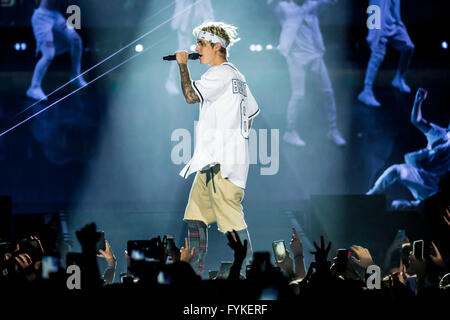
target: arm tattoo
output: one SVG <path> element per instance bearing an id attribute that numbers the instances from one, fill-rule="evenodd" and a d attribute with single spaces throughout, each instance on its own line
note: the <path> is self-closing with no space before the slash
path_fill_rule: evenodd
<path id="1" fill-rule="evenodd" d="M 200 100 L 198 96 L 194 90 L 192 86 L 191 80 L 188 68 L 186 64 L 180 64 L 179 67 L 180 67 L 181 85 L 185 98 L 188 103 L 193 104 L 199 102 L 200 102 Z"/>

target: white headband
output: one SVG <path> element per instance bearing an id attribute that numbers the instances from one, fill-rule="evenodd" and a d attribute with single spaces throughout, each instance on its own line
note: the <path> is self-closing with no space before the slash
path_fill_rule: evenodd
<path id="1" fill-rule="evenodd" d="M 216 43 L 220 43 L 224 49 L 228 47 L 228 44 L 225 39 L 222 38 L 216 35 L 206 31 L 200 31 L 198 34 L 197 39 L 205 40 L 215 44 Z"/>

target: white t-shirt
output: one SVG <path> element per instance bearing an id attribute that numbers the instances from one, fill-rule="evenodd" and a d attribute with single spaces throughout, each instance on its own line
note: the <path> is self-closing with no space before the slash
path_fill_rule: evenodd
<path id="1" fill-rule="evenodd" d="M 220 164 L 222 177 L 227 178 L 237 186 L 245 189 L 249 166 L 248 140 L 249 132 L 249 120 L 256 116 L 260 111 L 254 98 L 247 86 L 245 78 L 232 63 L 226 62 L 220 65 L 211 67 L 198 81 L 192 81 L 192 85 L 200 99 L 199 118 L 195 131 L 195 147 L 193 157 L 180 173 L 185 179 L 191 174 L 215 164 Z"/>

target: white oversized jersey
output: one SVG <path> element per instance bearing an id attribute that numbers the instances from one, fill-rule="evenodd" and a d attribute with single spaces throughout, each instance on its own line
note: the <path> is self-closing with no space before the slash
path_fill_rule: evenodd
<path id="1" fill-rule="evenodd" d="M 237 186 L 245 189 L 249 166 L 248 140 L 249 132 L 249 120 L 259 114 L 259 107 L 247 85 L 245 78 L 232 63 L 226 62 L 221 65 L 210 67 L 200 80 L 192 81 L 192 85 L 200 99 L 199 112 L 199 119 L 195 131 L 195 147 L 193 157 L 180 173 L 185 179 L 191 174 L 215 164 L 220 164 L 222 177 L 227 178 Z"/>

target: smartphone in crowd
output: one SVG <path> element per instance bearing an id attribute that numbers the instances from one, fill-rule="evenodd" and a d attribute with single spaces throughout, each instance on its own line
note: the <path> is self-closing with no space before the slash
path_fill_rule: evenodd
<path id="1" fill-rule="evenodd" d="M 129 255 L 131 263 L 138 261 L 150 262 L 155 261 L 154 254 L 154 243 L 150 240 L 131 240 L 127 242 L 127 251 Z"/>
<path id="2" fill-rule="evenodd" d="M 275 260 L 279 263 L 283 262 L 286 257 L 287 253 L 285 244 L 284 240 L 278 240 L 272 242 L 273 252 L 274 252 Z"/>
<path id="3" fill-rule="evenodd" d="M 167 235 L 166 238 L 166 247 L 168 252 L 170 253 L 176 246 L 175 247 L 174 236 L 172 235 Z"/>
<path id="4" fill-rule="evenodd" d="M 229 261 L 222 261 L 219 269 L 216 276 L 217 279 L 227 279 L 229 275 L 230 270 L 233 263 Z"/>
<path id="5" fill-rule="evenodd" d="M 100 231 L 100 237 L 96 244 L 96 248 L 97 252 L 100 250 L 106 251 L 105 235 L 104 231 Z"/>
<path id="6" fill-rule="evenodd" d="M 422 240 L 417 240 L 413 242 L 413 254 L 417 260 L 422 261 L 424 260 L 424 241 Z"/>
<path id="7" fill-rule="evenodd" d="M 175 250 L 176 246 L 174 240 L 174 236 L 172 235 L 165 235 L 163 238 L 163 243 L 164 247 L 167 251 L 167 257 L 166 264 L 170 264 L 173 263 L 173 251 Z"/>
<path id="8" fill-rule="evenodd" d="M 341 273 L 345 271 L 346 270 L 348 261 L 351 254 L 348 249 L 338 249 L 336 252 L 336 267 L 338 272 Z"/>
<path id="9" fill-rule="evenodd" d="M 50 256 L 44 256 L 42 259 L 42 278 L 45 279 L 49 279 L 51 273 L 57 273 L 60 269 L 60 260 L 58 257 Z"/>

